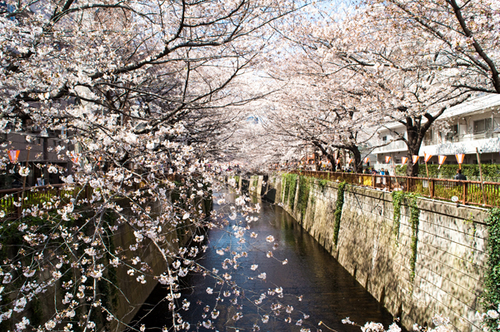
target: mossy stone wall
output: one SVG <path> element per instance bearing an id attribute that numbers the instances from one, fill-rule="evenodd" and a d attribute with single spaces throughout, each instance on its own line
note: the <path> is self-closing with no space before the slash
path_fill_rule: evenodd
<path id="1" fill-rule="evenodd" d="M 480 298 L 483 292 L 484 277 L 487 266 L 486 244 L 487 238 L 487 226 L 485 222 L 489 212 L 485 209 L 465 206 L 419 198 L 415 202 L 413 214 L 419 220 L 412 220 L 412 200 L 402 200 L 398 232 L 393 231 L 395 226 L 393 199 L 391 193 L 365 188 L 349 186 L 345 188 L 337 243 L 335 243 L 335 214 L 339 183 L 320 183 L 319 179 L 311 183 L 307 206 L 304 214 L 299 207 L 297 196 L 292 207 L 290 200 L 284 201 L 284 187 L 281 174 L 269 177 L 269 185 L 276 190 L 276 203 L 281 205 L 378 300 L 396 317 L 400 317 L 403 325 L 410 331 L 414 323 L 432 325 L 432 317 L 437 314 L 448 317 L 458 331 L 480 331 L 474 312 L 481 309 Z M 296 186 L 300 185 L 301 177 L 298 177 Z"/>

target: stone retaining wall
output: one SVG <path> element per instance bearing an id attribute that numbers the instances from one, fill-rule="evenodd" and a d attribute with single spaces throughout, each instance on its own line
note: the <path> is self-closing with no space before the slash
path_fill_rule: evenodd
<path id="1" fill-rule="evenodd" d="M 347 186 L 345 191 L 337 246 L 334 242 L 334 229 L 338 184 L 316 181 L 311 185 L 306 209 L 301 211 L 297 207 L 299 199 L 299 180 L 295 192 L 294 206 L 290 206 L 290 196 L 286 202 L 280 174 L 269 177 L 267 192 L 274 191 L 276 203 L 280 204 L 378 300 L 395 316 L 400 318 L 403 325 L 410 331 L 414 323 L 432 325 L 432 316 L 439 314 L 449 318 L 458 331 L 480 331 L 475 316 L 476 310 L 480 310 L 480 298 L 487 261 L 485 250 L 487 231 L 484 221 L 487 216 L 487 210 L 445 202 L 423 199 L 416 200 L 419 213 L 416 233 L 416 251 L 412 247 L 412 228 L 410 222 L 410 207 L 402 205 L 399 232 L 393 219 L 394 209 L 391 194 L 369 188 Z M 412 274 L 411 259 L 416 254 L 415 270 Z"/>

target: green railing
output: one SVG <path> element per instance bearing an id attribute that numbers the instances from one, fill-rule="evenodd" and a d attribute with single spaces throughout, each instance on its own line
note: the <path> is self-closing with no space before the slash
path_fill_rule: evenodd
<path id="1" fill-rule="evenodd" d="M 500 206 L 500 182 L 488 182 L 446 179 L 426 178 L 402 176 L 393 176 L 374 174 L 367 174 L 336 172 L 308 171 L 302 171 L 296 170 L 287 172 L 318 178 L 341 182 L 345 181 L 350 184 L 375 188 L 389 191 L 400 190 L 417 193 L 422 196 L 439 199 L 457 201 L 463 204 L 478 205 L 490 207 L 495 207 Z"/>
<path id="2" fill-rule="evenodd" d="M 22 211 L 27 208 L 31 208 L 37 205 L 45 210 L 55 208 L 54 203 L 54 196 L 62 203 L 68 203 L 72 198 L 79 199 L 87 198 L 91 199 L 93 191 L 91 187 L 87 186 L 83 187 L 70 184 L 55 184 L 51 185 L 30 187 L 24 189 L 20 188 L 16 188 L 0 190 L 0 210 L 5 212 L 5 217 L 0 219 L 11 218 L 17 218 L 22 215 Z M 166 180 L 173 181 L 181 181 L 181 177 L 174 174 L 168 174 Z M 146 187 L 145 183 L 135 183 L 128 188 L 134 190 Z"/>
<path id="3" fill-rule="evenodd" d="M 16 188 L 0 190 L 0 211 L 4 211 L 6 217 L 16 218 L 21 216 L 23 209 L 30 208 L 38 205 L 41 209 L 45 204 L 45 208 L 50 208 L 54 203 L 53 197 L 58 197 L 61 202 L 68 202 L 72 198 L 77 198 L 77 196 L 85 197 L 89 197 L 90 193 L 87 187 L 85 188 L 77 187 L 66 184 L 58 184 L 52 185 L 31 187 L 24 189 L 20 188 Z"/>

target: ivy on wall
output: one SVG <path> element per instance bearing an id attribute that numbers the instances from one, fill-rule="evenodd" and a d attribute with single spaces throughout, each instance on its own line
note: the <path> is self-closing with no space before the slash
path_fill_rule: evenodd
<path id="1" fill-rule="evenodd" d="M 337 194 L 336 209 L 335 207 L 334 218 L 335 219 L 334 228 L 333 241 L 335 246 L 337 246 L 340 227 L 341 218 L 342 214 L 342 210 L 344 201 L 344 194 L 347 183 L 345 181 L 341 183 L 340 183 L 338 187 Z"/>
<path id="2" fill-rule="evenodd" d="M 302 218 L 305 214 L 308 206 L 311 187 L 313 182 L 314 184 L 315 178 L 300 175 L 292 174 L 282 174 L 283 203 L 288 203 L 288 206 L 293 209 L 295 202 L 296 194 L 297 192 L 297 211 L 300 211 Z M 315 205 L 314 195 L 311 199 L 311 205 Z"/>
<path id="3" fill-rule="evenodd" d="M 492 208 L 486 221 L 488 228 L 488 239 L 487 243 L 488 263 L 488 268 L 485 277 L 485 284 L 483 296 L 483 301 L 486 309 L 492 308 L 497 309 L 500 304 L 500 208 Z M 490 331 L 495 331 L 498 326 L 498 321 L 488 316 L 487 315 L 485 323 L 490 329 Z"/>
<path id="4" fill-rule="evenodd" d="M 290 198 L 289 205 L 289 206 L 293 208 L 295 201 L 296 185 L 297 177 L 299 177 L 295 174 L 283 174 L 282 177 L 282 182 L 284 189 L 284 203 L 287 203 Z"/>
<path id="5" fill-rule="evenodd" d="M 258 184 L 258 180 L 259 180 L 258 176 L 252 176 L 251 179 L 251 186 L 255 189 L 253 190 L 257 191 Z"/>
<path id="6" fill-rule="evenodd" d="M 324 190 L 324 189 L 329 182 L 332 182 L 326 179 L 321 179 L 318 183 L 321 189 Z"/>
<path id="7" fill-rule="evenodd" d="M 417 255 L 418 235 L 419 222 L 420 210 L 417 205 L 417 198 L 414 194 L 409 194 L 410 219 L 410 223 L 412 231 L 410 250 L 411 248 L 410 265 L 410 282 L 413 282 L 415 278 L 415 272 Z"/>
<path id="8" fill-rule="evenodd" d="M 395 191 L 392 193 L 393 203 L 393 233 L 395 236 L 396 245 L 399 245 L 399 237 L 401 213 L 401 207 L 404 202 L 410 209 L 410 217 L 409 222 L 411 227 L 410 258 L 410 281 L 413 282 L 415 277 L 415 272 L 417 255 L 418 237 L 420 210 L 417 205 L 417 196 L 414 194 L 401 191 Z"/>
<path id="9" fill-rule="evenodd" d="M 311 183 L 314 179 L 309 177 L 301 176 L 300 175 L 299 181 L 297 209 L 301 212 L 301 213 L 304 217 L 307 206 L 309 198 Z"/>

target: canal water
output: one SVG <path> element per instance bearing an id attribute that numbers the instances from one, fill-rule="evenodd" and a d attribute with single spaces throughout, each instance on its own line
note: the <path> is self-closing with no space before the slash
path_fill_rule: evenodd
<path id="1" fill-rule="evenodd" d="M 217 268 L 221 275 L 226 272 L 224 265 L 231 274 L 230 282 L 236 282 L 238 287 L 229 287 L 226 282 L 221 286 L 214 278 L 194 273 L 186 277 L 183 293 L 191 304 L 190 309 L 181 315 L 190 322 L 192 331 L 210 331 L 208 319 L 217 331 L 300 331 L 305 328 L 311 331 L 360 331 L 359 326 L 345 325 L 341 321 L 347 317 L 352 321 L 362 325 L 371 321 L 383 323 L 386 328 L 393 322 L 392 316 L 332 257 L 283 209 L 266 202 L 259 202 L 261 208 L 259 213 L 231 220 L 225 229 L 209 231 L 207 244 L 209 248 L 199 262 L 210 271 Z M 172 317 L 163 298 L 168 294 L 159 284 L 134 319 L 138 327 L 143 323 L 148 331 L 159 330 L 163 326 L 169 326 Z M 248 226 L 243 238 L 235 238 L 235 226 Z M 220 193 L 214 199 L 214 209 L 222 209 L 216 202 L 223 194 L 226 199 L 234 199 L 234 194 Z M 237 261 L 238 265 L 227 261 L 240 253 L 244 253 Z M 257 215 L 260 219 L 248 221 L 249 217 Z M 207 294 L 207 289 L 213 289 L 213 295 Z M 212 320 L 212 313 L 218 318 Z M 269 242 L 271 236 L 275 242 Z"/>

